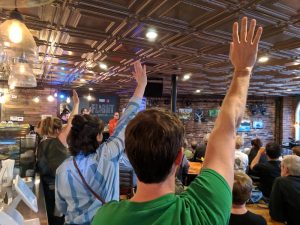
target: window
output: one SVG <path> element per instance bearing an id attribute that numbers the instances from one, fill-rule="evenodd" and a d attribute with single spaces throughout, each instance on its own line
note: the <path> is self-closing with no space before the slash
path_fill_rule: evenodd
<path id="1" fill-rule="evenodd" d="M 295 138 L 296 140 L 300 140 L 300 102 L 299 102 L 296 109 L 295 122 Z"/>

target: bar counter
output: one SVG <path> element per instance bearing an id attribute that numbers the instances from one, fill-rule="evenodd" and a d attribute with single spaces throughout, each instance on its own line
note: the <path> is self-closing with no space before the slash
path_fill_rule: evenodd
<path id="1" fill-rule="evenodd" d="M 32 179 L 31 183 L 31 187 L 33 183 L 33 186 L 32 190 L 35 195 L 36 195 L 37 199 L 38 208 L 38 212 L 36 213 L 29 208 L 23 201 L 23 200 L 20 201 L 16 209 L 20 212 L 24 219 L 24 225 L 48 225 L 47 213 L 46 208 L 44 194 L 42 185 L 40 179 L 39 175 L 38 174 Z M 12 189 L 10 186 L 8 190 L 7 188 L 7 192 L 9 196 L 13 195 L 15 197 L 16 193 L 14 190 L 12 193 Z"/>

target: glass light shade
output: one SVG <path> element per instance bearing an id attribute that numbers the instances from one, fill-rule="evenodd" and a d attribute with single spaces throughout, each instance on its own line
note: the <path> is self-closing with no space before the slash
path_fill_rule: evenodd
<path id="1" fill-rule="evenodd" d="M 44 5 L 49 4 L 55 0 L 16 0 L 0 0 L 0 8 L 6 8 L 10 9 L 19 8 L 27 8 L 40 6 Z"/>
<path id="2" fill-rule="evenodd" d="M 33 70 L 31 65 L 27 63 L 16 63 L 11 66 L 11 73 L 8 80 L 8 84 L 9 86 L 20 87 L 35 87 L 37 86 L 37 82 L 34 73 L 33 75 Z"/>
<path id="3" fill-rule="evenodd" d="M 33 37 L 31 33 L 24 23 L 19 20 L 15 19 L 10 19 L 0 24 L 0 41 L 5 52 L 8 57 L 13 58 L 21 58 L 32 62 L 36 61 L 37 57 L 37 47 Z"/>

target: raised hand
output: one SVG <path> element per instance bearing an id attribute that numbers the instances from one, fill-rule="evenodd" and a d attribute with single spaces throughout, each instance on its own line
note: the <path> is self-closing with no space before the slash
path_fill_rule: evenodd
<path id="1" fill-rule="evenodd" d="M 147 82 L 146 70 L 146 66 L 145 65 L 142 67 L 141 63 L 138 59 L 138 61 L 134 62 L 134 70 L 133 74 L 138 84 L 139 85 L 146 86 Z"/>
<path id="2" fill-rule="evenodd" d="M 73 92 L 73 97 L 72 97 L 74 105 L 75 104 L 79 104 L 79 98 L 77 93 L 74 89 Z"/>
<path id="3" fill-rule="evenodd" d="M 233 35 L 232 33 L 233 41 L 230 45 L 230 59 L 234 67 L 236 72 L 243 71 L 247 71 L 251 72 L 252 69 L 256 61 L 257 57 L 258 45 L 262 32 L 262 27 L 259 27 L 254 37 L 254 33 L 256 25 L 256 20 L 252 18 L 249 30 L 247 30 L 247 17 L 243 17 L 241 25 L 241 30 L 239 35 L 238 24 L 236 21 L 233 25 Z"/>

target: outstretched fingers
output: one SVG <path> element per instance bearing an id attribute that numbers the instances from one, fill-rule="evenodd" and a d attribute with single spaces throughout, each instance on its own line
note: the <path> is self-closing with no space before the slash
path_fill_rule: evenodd
<path id="1" fill-rule="evenodd" d="M 241 43 L 239 41 L 238 28 L 238 24 L 236 21 L 233 25 L 233 33 L 232 34 L 233 42 L 236 44 Z"/>
<path id="2" fill-rule="evenodd" d="M 253 38 L 256 25 L 256 21 L 257 20 L 253 19 L 251 21 L 249 30 L 247 36 L 247 41 L 251 44 L 253 44 Z"/>
<path id="3" fill-rule="evenodd" d="M 240 42 L 246 42 L 247 40 L 246 41 L 247 35 L 247 21 L 248 21 L 247 17 L 243 17 L 242 19 L 241 28 L 240 38 Z"/>
<path id="4" fill-rule="evenodd" d="M 258 46 L 258 44 L 260 40 L 262 34 L 263 28 L 261 27 L 259 27 L 256 33 L 255 37 L 253 41 L 253 45 Z"/>

